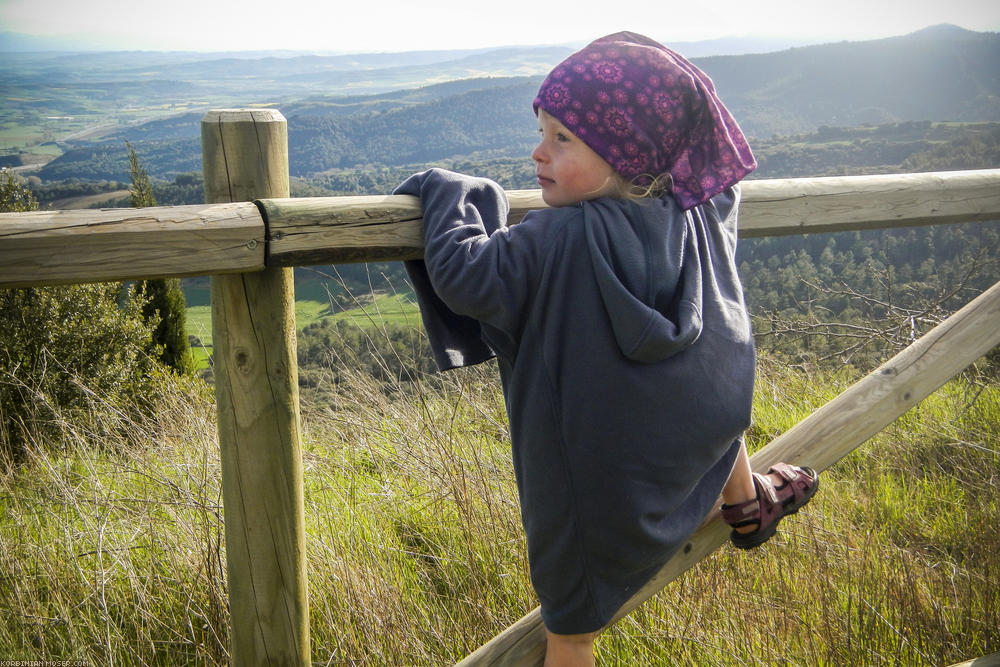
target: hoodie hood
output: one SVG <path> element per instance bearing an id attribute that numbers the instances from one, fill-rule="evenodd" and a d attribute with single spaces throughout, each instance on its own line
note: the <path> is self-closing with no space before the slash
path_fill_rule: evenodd
<path id="1" fill-rule="evenodd" d="M 675 211 L 664 216 L 663 207 L 678 207 L 669 196 L 661 199 L 638 202 L 608 199 L 591 200 L 583 203 L 587 243 L 594 272 L 608 317 L 621 352 L 628 358 L 638 362 L 651 363 L 665 360 L 693 344 L 702 333 L 702 264 L 690 212 Z M 669 225 L 666 236 L 652 233 L 651 225 Z M 661 239 L 656 246 L 650 242 L 655 238 Z"/>

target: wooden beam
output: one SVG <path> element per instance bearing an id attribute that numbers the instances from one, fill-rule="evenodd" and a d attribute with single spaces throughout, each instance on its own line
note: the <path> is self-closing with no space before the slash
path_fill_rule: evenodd
<path id="1" fill-rule="evenodd" d="M 1000 667 L 1000 652 L 972 659 L 951 665 L 951 667 Z"/>
<path id="2" fill-rule="evenodd" d="M 260 204 L 269 223 L 270 242 L 269 266 L 296 266 L 313 264 L 415 259 L 423 258 L 423 239 L 419 199 L 408 195 L 360 196 L 281 199 L 264 199 Z"/>
<path id="3" fill-rule="evenodd" d="M 83 282 L 92 282 L 261 270 L 265 263 L 265 226 L 257 205 L 245 203 L 121 209 L 46 211 L 0 214 L 0 288 Z"/>
<path id="4" fill-rule="evenodd" d="M 415 197 L 386 195 L 295 199 L 259 197 L 271 235 L 264 235 L 265 219 L 249 204 L 186 207 L 163 207 L 0 214 L 0 287 L 174 276 L 203 275 L 259 270 L 265 266 L 295 266 L 312 264 L 415 259 L 422 257 L 421 211 Z M 937 173 L 750 181 L 743 183 L 743 204 L 740 211 L 740 236 L 746 237 L 839 231 L 1000 219 L 1000 169 Z M 516 223 L 532 210 L 545 207 L 538 190 L 514 190 L 507 193 L 511 209 L 509 222 Z M 228 197 L 249 197 L 251 191 L 236 184 Z"/>
<path id="5" fill-rule="evenodd" d="M 739 227 L 741 237 L 798 234 L 1000 219 L 1000 170 L 979 170 L 975 171 L 754 181 L 744 181 Z M 284 266 L 373 260 L 417 259 L 422 257 L 421 214 L 417 198 L 397 195 L 273 200 L 260 201 L 271 233 L 268 265 Z M 510 208 L 509 223 L 517 223 L 531 210 L 546 207 L 538 190 L 507 191 Z"/>
<path id="6" fill-rule="evenodd" d="M 304 527 L 303 480 L 295 334 L 295 313 L 292 269 L 272 268 L 257 272 L 213 277 L 211 283 L 215 381 L 222 474 L 227 566 L 231 620 L 230 646 L 233 665 L 309 665 L 310 657 Z M 202 136 L 206 199 L 217 202 L 289 195 L 286 119 L 275 110 L 212 110 L 202 118 Z"/>
<path id="7" fill-rule="evenodd" d="M 754 454 L 750 459 L 753 469 L 762 473 L 779 460 L 824 470 L 848 454 L 979 358 L 1000 344 L 1000 283 L 997 283 L 924 336 L 834 399 Z M 538 609 L 535 609 L 458 664 L 465 666 L 540 666 L 544 657 L 544 630 Z M 684 546 L 643 589 L 624 605 L 611 622 L 615 623 L 728 540 L 729 530 L 717 512 L 713 512 Z"/>
<path id="8" fill-rule="evenodd" d="M 845 231 L 1000 219 L 1000 169 L 966 171 L 796 179 L 752 180 L 743 182 L 743 200 L 740 211 L 740 237 L 750 237 Z"/>

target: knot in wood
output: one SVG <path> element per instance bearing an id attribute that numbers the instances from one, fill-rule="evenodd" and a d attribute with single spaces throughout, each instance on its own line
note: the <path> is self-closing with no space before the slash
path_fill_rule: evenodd
<path id="1" fill-rule="evenodd" d="M 244 374 L 249 373 L 252 367 L 252 355 L 244 348 L 237 348 L 234 352 L 233 359 L 235 364 L 236 370 Z"/>

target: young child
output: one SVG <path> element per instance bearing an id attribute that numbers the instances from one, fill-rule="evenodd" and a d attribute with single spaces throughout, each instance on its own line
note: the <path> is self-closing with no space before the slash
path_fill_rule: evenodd
<path id="1" fill-rule="evenodd" d="M 812 470 L 778 463 L 765 475 L 751 474 L 742 434 L 749 423 L 755 368 L 754 345 L 734 260 L 740 180 L 757 166 L 745 139 L 704 72 L 657 42 L 633 33 L 618 33 L 595 41 L 557 66 L 544 81 L 534 103 L 541 140 L 532 154 L 544 200 L 551 208 L 530 213 L 516 226 L 506 227 L 508 207 L 504 192 L 493 182 L 435 169 L 412 176 L 395 191 L 420 196 L 424 215 L 425 261 L 408 264 L 437 363 L 443 369 L 472 364 L 497 356 L 510 423 L 513 454 L 531 571 L 548 637 L 546 664 L 593 664 L 593 638 L 618 610 L 672 556 L 722 498 L 734 545 L 747 549 L 768 540 L 782 517 L 799 509 L 815 492 L 819 481 Z"/>

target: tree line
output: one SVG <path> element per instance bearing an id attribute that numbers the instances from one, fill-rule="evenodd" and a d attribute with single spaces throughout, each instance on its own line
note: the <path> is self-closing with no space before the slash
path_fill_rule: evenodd
<path id="1" fill-rule="evenodd" d="M 828 363 L 867 366 L 908 342 L 1000 278 L 1000 222 L 742 240 L 737 257 L 759 344 L 794 364 Z M 760 168 L 752 178 L 900 172 L 960 168 L 985 168 L 1000 165 L 1000 124 L 907 122 L 852 128 L 822 127 L 816 132 L 755 142 Z M 332 170 L 310 178 L 298 177 L 292 180 L 292 196 L 384 194 L 427 163 L 397 166 L 366 166 Z M 401 262 L 337 266 L 338 280 L 324 283 L 334 311 L 350 300 L 350 294 L 397 289 L 407 281 Z M 508 189 L 535 188 L 533 164 L 526 157 L 449 158 L 432 164 L 493 179 Z M 141 176 L 148 184 L 143 201 L 172 205 L 203 201 L 201 173 L 189 170 L 166 180 Z M 26 193 L 43 201 L 123 186 L 122 181 L 46 183 L 35 177 L 25 184 Z M 299 288 L 325 280 L 308 268 L 295 271 Z M 311 332 L 303 332 L 304 366 L 314 363 L 316 354 Z M 129 164 L 130 188 L 135 191 L 138 162 Z M 340 333 L 339 338 L 351 346 L 361 344 L 357 335 Z M 390 344 L 382 356 L 398 360 L 404 356 Z M 137 160 L 134 149 L 126 145 L 126 154 Z M 370 336 L 364 345 L 374 345 Z"/>

